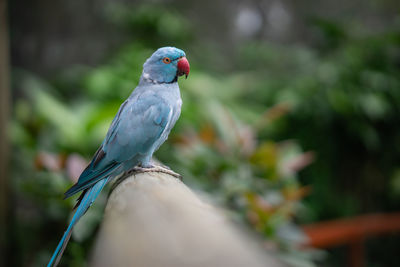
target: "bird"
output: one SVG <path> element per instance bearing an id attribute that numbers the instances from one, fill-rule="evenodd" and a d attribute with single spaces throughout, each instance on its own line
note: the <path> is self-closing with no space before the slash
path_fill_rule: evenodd
<path id="1" fill-rule="evenodd" d="M 74 226 L 90 207 L 106 184 L 136 167 L 146 171 L 156 168 L 152 160 L 152 155 L 166 140 L 171 130 L 180 116 L 182 102 L 178 82 L 178 78 L 183 75 L 187 78 L 190 71 L 190 65 L 183 50 L 173 47 L 163 47 L 158 49 L 145 61 L 139 83 L 128 98 L 121 105 L 109 128 L 105 138 L 86 168 L 81 174 L 77 182 L 65 192 L 65 199 L 80 192 L 81 193 L 74 208 L 75 212 L 67 228 L 57 246 L 49 262 L 47 267 L 57 266 L 70 238 Z"/>

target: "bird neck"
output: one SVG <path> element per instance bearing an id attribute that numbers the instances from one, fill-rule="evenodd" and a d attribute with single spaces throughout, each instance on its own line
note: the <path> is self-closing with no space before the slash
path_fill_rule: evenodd
<path id="1" fill-rule="evenodd" d="M 134 98 L 142 94 L 142 93 L 151 91 L 160 96 L 164 96 L 164 95 L 175 98 L 180 98 L 180 91 L 179 86 L 177 82 L 171 83 L 154 83 L 147 81 L 143 81 L 139 83 L 139 84 L 133 91 L 130 96 L 130 98 Z"/>
<path id="2" fill-rule="evenodd" d="M 170 82 L 160 82 L 151 78 L 149 74 L 143 71 L 143 72 L 140 78 L 139 85 L 159 84 L 170 84 L 177 83 L 178 77 L 179 76 L 175 76 L 173 80 Z"/>

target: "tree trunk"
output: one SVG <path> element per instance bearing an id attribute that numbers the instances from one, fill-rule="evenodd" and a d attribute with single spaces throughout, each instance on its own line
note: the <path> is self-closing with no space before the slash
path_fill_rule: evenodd
<path id="1" fill-rule="evenodd" d="M 5 249 L 6 251 L 7 233 L 6 229 L 7 215 L 7 190 L 8 186 L 7 179 L 8 154 L 7 141 L 7 129 L 9 110 L 9 103 L 10 99 L 9 94 L 9 58 L 7 20 L 7 5 L 6 0 L 0 0 L 0 266 L 5 266 L 6 256 Z"/>
<path id="2" fill-rule="evenodd" d="M 259 242 L 252 239 L 241 230 L 236 227 L 227 217 L 223 215 L 223 211 L 213 207 L 203 201 L 198 197 L 178 179 L 168 174 L 157 172 L 132 174 L 116 186 L 109 198 L 100 232 L 97 238 L 90 266 L 102 267 L 111 266 L 160 267 L 221 267 L 225 266 L 234 267 L 250 266 L 254 267 L 263 266 L 282 266 L 260 246 Z"/>

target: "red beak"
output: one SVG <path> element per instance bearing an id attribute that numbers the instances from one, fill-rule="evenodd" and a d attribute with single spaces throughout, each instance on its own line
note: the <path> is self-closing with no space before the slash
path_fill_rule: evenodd
<path id="1" fill-rule="evenodd" d="M 187 61 L 186 57 L 183 57 L 179 59 L 177 64 L 178 72 L 178 76 L 180 76 L 185 75 L 186 79 L 189 74 L 190 70 L 190 66 L 188 60 Z"/>

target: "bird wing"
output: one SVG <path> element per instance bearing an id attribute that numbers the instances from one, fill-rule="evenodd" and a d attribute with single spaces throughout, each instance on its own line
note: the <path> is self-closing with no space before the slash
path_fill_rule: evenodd
<path id="1" fill-rule="evenodd" d="M 95 154 L 91 162 L 82 173 L 77 183 L 68 190 L 65 194 L 65 199 L 82 190 L 89 188 L 97 182 L 109 175 L 124 162 L 140 154 L 146 154 L 156 143 L 161 136 L 172 116 L 172 109 L 165 101 L 153 92 L 145 92 L 136 98 L 126 100 L 121 106 L 116 116 L 112 122 L 105 139 L 100 147 Z"/>

